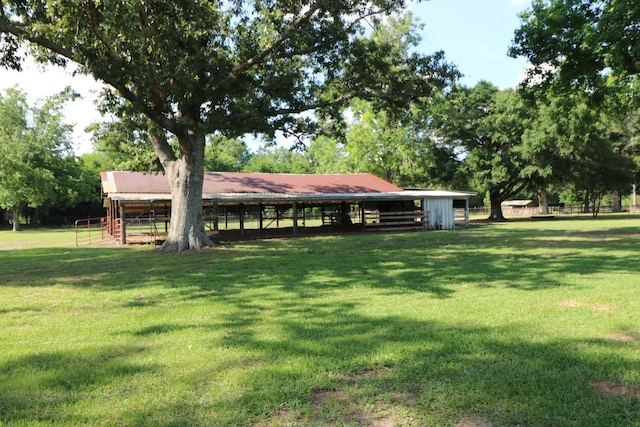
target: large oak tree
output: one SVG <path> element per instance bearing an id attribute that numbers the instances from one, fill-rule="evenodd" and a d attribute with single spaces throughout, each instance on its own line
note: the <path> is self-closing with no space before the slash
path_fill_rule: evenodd
<path id="1" fill-rule="evenodd" d="M 394 55 L 394 45 L 387 40 L 367 38 L 364 31 L 378 24 L 378 18 L 404 7 L 404 0 L 254 0 L 250 1 L 158 0 L 64 0 L 55 2 L 43 0 L 0 0 L 0 62 L 6 66 L 20 67 L 19 46 L 28 42 L 36 59 L 63 65 L 69 62 L 77 64 L 80 72 L 88 73 L 109 86 L 108 99 L 131 115 L 140 114 L 149 121 L 148 136 L 168 176 L 172 193 L 172 214 L 169 234 L 162 251 L 179 251 L 213 244 L 204 231 L 201 203 L 204 163 L 205 138 L 208 134 L 234 136 L 250 133 L 263 133 L 271 136 L 278 130 L 294 133 L 307 131 L 310 124 L 300 113 L 311 111 L 337 113 L 340 106 L 357 97 L 400 107 L 417 97 L 429 95 L 450 70 L 440 52 L 430 56 Z M 179 143 L 176 150 L 168 141 L 168 134 L 173 134 Z"/>
<path id="2" fill-rule="evenodd" d="M 454 147 L 459 156 L 464 159 L 463 164 L 467 170 L 475 187 L 489 194 L 491 208 L 489 220 L 504 221 L 501 203 L 517 195 L 532 184 L 532 176 L 536 171 L 524 172 L 532 163 L 527 157 L 526 146 L 524 140 L 525 131 L 529 128 L 535 116 L 534 110 L 513 90 L 500 90 L 490 83 L 482 81 L 473 87 L 457 86 L 453 90 L 437 100 L 433 108 L 433 118 L 430 124 L 434 129 L 441 144 L 447 147 Z"/>

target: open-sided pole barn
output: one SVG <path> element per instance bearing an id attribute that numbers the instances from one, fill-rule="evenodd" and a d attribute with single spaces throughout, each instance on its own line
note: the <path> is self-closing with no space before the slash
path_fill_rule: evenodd
<path id="1" fill-rule="evenodd" d="M 231 237 L 265 237 L 272 235 L 311 233 L 325 230 L 342 231 L 401 229 L 452 229 L 458 226 L 468 226 L 468 200 L 474 193 L 431 190 L 405 190 L 370 174 L 283 174 L 210 172 L 205 174 L 203 188 L 203 208 L 206 224 L 212 234 Z M 171 212 L 171 196 L 167 178 L 161 173 L 119 172 L 101 172 L 103 196 L 105 200 L 108 233 L 124 244 L 144 235 L 160 241 L 168 229 Z"/>

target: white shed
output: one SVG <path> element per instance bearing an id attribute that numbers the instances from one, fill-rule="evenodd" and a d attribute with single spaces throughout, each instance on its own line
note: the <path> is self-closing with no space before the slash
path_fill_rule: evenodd
<path id="1" fill-rule="evenodd" d="M 423 209 L 429 212 L 429 216 L 428 229 L 453 229 L 457 226 L 461 226 L 465 227 L 469 225 L 469 200 L 475 193 L 455 191 L 434 190 L 406 189 L 406 193 L 415 195 L 415 198 L 422 200 L 423 205 Z"/>

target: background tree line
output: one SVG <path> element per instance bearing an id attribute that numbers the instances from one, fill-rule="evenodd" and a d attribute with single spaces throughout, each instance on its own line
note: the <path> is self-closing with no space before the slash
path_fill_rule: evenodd
<path id="1" fill-rule="evenodd" d="M 472 201 L 473 206 L 491 205 L 491 219 L 503 219 L 499 203 L 514 198 L 530 198 L 553 204 L 581 205 L 586 212 L 594 212 L 602 202 L 615 203 L 623 195 L 629 195 L 638 177 L 640 111 L 629 100 L 635 96 L 635 86 L 631 85 L 618 94 L 612 109 L 621 112 L 619 103 L 626 102 L 625 114 L 611 115 L 606 108 L 592 109 L 586 99 L 569 99 L 565 96 L 532 94 L 530 90 L 500 90 L 488 82 L 481 82 L 472 87 L 454 86 L 439 94 L 431 104 L 403 112 L 402 117 L 375 108 L 367 101 L 355 100 L 345 112 L 348 119 L 343 135 L 321 135 L 296 143 L 287 140 L 283 144 L 218 136 L 208 138 L 205 151 L 205 170 L 283 173 L 336 173 L 369 172 L 404 187 L 437 188 L 473 191 L 478 194 Z M 65 97 L 61 95 L 29 110 L 23 95 L 18 89 L 10 89 L 0 97 L 1 117 L 5 136 L 10 128 L 6 123 L 17 112 L 38 115 L 38 120 L 19 118 L 13 140 L 2 144 L 2 181 L 0 198 L 3 208 L 22 215 L 31 222 L 43 224 L 70 223 L 77 218 L 101 216 L 104 212 L 100 199 L 99 171 L 104 170 L 125 170 L 158 172 L 162 170 L 153 149 L 131 123 L 115 121 L 94 125 L 93 153 L 75 156 L 70 152 L 69 134 L 72 128 L 62 123 L 59 116 Z M 12 184 L 6 178 L 18 167 L 30 172 Z"/>
<path id="2" fill-rule="evenodd" d="M 515 197 L 538 198 L 543 206 L 550 201 L 583 206 L 585 211 L 596 212 L 606 196 L 615 204 L 638 180 L 640 114 L 637 45 L 632 39 L 640 7 L 632 1 L 620 10 L 622 2 L 534 1 L 532 8 L 522 15 L 522 27 L 517 31 L 509 54 L 527 56 L 533 65 L 527 80 L 517 89 L 502 90 L 485 81 L 468 88 L 456 83 L 457 70 L 444 62 L 441 52 L 431 57 L 418 57 L 411 53 L 419 40 L 419 26 L 408 14 L 377 21 L 374 31 L 343 53 L 354 61 L 348 64 L 351 81 L 337 81 L 318 97 L 338 97 L 342 102 L 326 102 L 327 108 L 309 109 L 302 104 L 290 121 L 257 122 L 253 132 L 240 132 L 229 118 L 229 132 L 209 132 L 204 140 L 203 157 L 204 170 L 294 173 L 329 173 L 370 172 L 403 187 L 458 189 L 477 192 L 476 206 L 486 200 L 491 208 L 490 219 L 502 220 L 501 202 Z M 93 125 L 93 153 L 75 156 L 70 152 L 69 127 L 61 121 L 60 108 L 69 93 L 45 101 L 34 107 L 28 106 L 18 87 L 2 94 L 0 116 L 0 206 L 8 212 L 42 222 L 43 218 L 100 216 L 103 212 L 99 198 L 99 170 L 161 171 L 174 161 L 170 153 L 184 152 L 190 141 L 168 134 L 149 124 L 149 120 L 166 123 L 143 105 L 122 101 L 113 94 L 104 98 L 103 111 L 117 112 L 118 119 Z M 265 107 L 266 118 L 271 111 L 263 98 L 250 98 L 253 104 L 243 106 L 248 117 Z M 4 65 L 12 65 L 15 38 L 4 38 Z M 21 34 L 4 14 L 1 30 L 20 38 Z M 348 88 L 361 96 L 340 97 L 338 92 Z M 410 65 L 416 74 L 410 79 L 401 64 Z M 271 94 L 296 104 L 292 94 Z M 303 50 L 309 40 L 287 47 Z M 388 74 L 362 76 L 365 69 Z M 285 133 L 281 139 L 275 137 L 277 129 Z M 184 122 L 176 115 L 176 127 Z M 395 91 L 407 96 L 389 96 Z M 195 88 L 180 88 L 192 93 Z"/>

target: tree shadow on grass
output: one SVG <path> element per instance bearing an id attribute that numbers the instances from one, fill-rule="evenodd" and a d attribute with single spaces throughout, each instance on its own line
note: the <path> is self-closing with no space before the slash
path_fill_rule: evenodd
<path id="1" fill-rule="evenodd" d="M 211 349 L 234 349 L 241 355 L 188 374 L 184 379 L 186 384 L 205 384 L 197 403 L 181 402 L 183 414 L 192 414 L 192 424 L 233 425 L 375 425 L 372 420 L 389 420 L 399 425 L 463 425 L 512 426 L 604 425 L 633 426 L 640 422 L 640 397 L 636 386 L 630 385 L 626 395 L 605 392 L 598 384 L 613 384 L 624 388 L 626 374 L 640 370 L 639 359 L 621 356 L 615 349 L 638 344 L 613 340 L 558 339 L 550 342 L 536 342 L 516 323 L 500 328 L 465 327 L 440 321 L 413 321 L 397 316 L 364 316 L 355 312 L 353 303 L 326 305 L 309 302 L 294 310 L 286 304 L 273 308 L 271 320 L 260 319 L 263 313 L 239 320 L 233 316 L 223 317 L 214 325 L 201 325 L 203 335 L 223 329 L 234 333 L 210 338 Z M 136 415 L 141 420 L 156 418 L 159 411 L 166 411 L 167 425 L 171 424 L 171 413 L 161 405 Z M 217 389 L 230 376 L 240 391 L 228 399 Z M 277 336 L 262 336 L 255 331 L 265 322 L 271 322 L 282 332 Z M 165 328 L 169 335 L 174 328 Z M 248 303 L 240 298 L 238 304 Z"/>
<path id="2" fill-rule="evenodd" d="M 147 313 L 151 319 L 125 332 L 141 346 L 106 347 L 88 355 L 65 352 L 31 354 L 7 360 L 0 367 L 0 421 L 11 423 L 24 420 L 56 424 L 258 425 L 367 425 L 384 418 L 402 425 L 478 425 L 554 426 L 559 425 L 639 425 L 640 401 L 636 394 L 639 359 L 625 356 L 630 348 L 637 348 L 637 330 L 629 326 L 623 335 L 632 339 L 554 339 L 543 343 L 515 321 L 506 326 L 483 328 L 441 321 L 417 321 L 411 315 L 363 314 L 364 290 L 384 297 L 401 294 L 440 301 L 453 298 L 467 283 L 526 292 L 573 285 L 563 278 L 570 274 L 636 273 L 628 258 L 620 257 L 638 230 L 631 228 L 621 233 L 577 232 L 569 239 L 555 239 L 551 232 L 458 232 L 396 234 L 244 243 L 197 253 L 168 256 L 127 248 L 42 249 L 11 251 L 0 266 L 0 287 L 17 288 L 18 297 L 8 299 L 1 317 L 43 312 L 49 303 L 40 297 L 55 288 L 73 288 L 93 298 L 111 293 L 127 314 Z M 177 341 L 187 328 L 211 350 L 178 378 L 185 393 L 155 393 L 167 367 L 131 364 L 129 356 L 164 337 Z M 121 413 L 104 406 L 99 410 L 112 415 L 104 421 L 95 414 L 81 415 L 82 408 L 107 393 L 111 402 L 128 407 Z M 151 317 L 180 304 L 194 304 L 193 315 L 186 320 Z M 149 372 L 154 376 L 149 390 L 131 392 L 125 383 Z M 128 398 L 148 401 L 147 405 L 127 405 Z M 605 392 L 626 387 L 631 391 L 625 395 Z"/>
<path id="3" fill-rule="evenodd" d="M 616 250 L 625 251 L 635 240 L 636 229 L 630 228 L 603 235 L 602 231 L 572 232 L 572 239 L 554 232 L 523 233 L 438 232 L 356 236 L 253 242 L 194 253 L 168 256 L 127 248 L 39 249 L 12 251 L 0 268 L 0 285 L 23 286 L 75 286 L 108 291 L 133 289 L 153 285 L 168 287 L 173 297 L 177 289 L 182 289 L 185 297 L 202 298 L 214 292 L 227 292 L 236 286 L 279 286 L 297 291 L 301 296 L 311 288 L 316 292 L 346 286 L 360 285 L 391 292 L 420 292 L 439 298 L 450 298 L 462 283 L 473 283 L 484 286 L 504 286 L 526 290 L 533 290 L 569 285 L 562 279 L 568 274 L 588 275 L 596 273 L 636 271 L 627 259 L 616 254 Z M 148 303 L 131 301 L 132 305 Z"/>
<path id="4" fill-rule="evenodd" d="M 44 351 L 10 358 L 0 364 L 0 423 L 31 425 L 39 423 L 49 425 L 99 425 L 103 422 L 97 414 L 73 407 L 86 408 L 93 401 L 99 401 L 98 405 L 104 405 L 105 401 L 116 400 L 108 391 L 112 386 L 114 391 L 118 386 L 134 380 L 138 374 L 154 371 L 157 367 L 132 363 L 127 359 L 147 350 L 142 347 L 128 346 L 107 346 L 88 350 L 86 354 L 77 354 L 78 350 L 62 351 Z"/>

